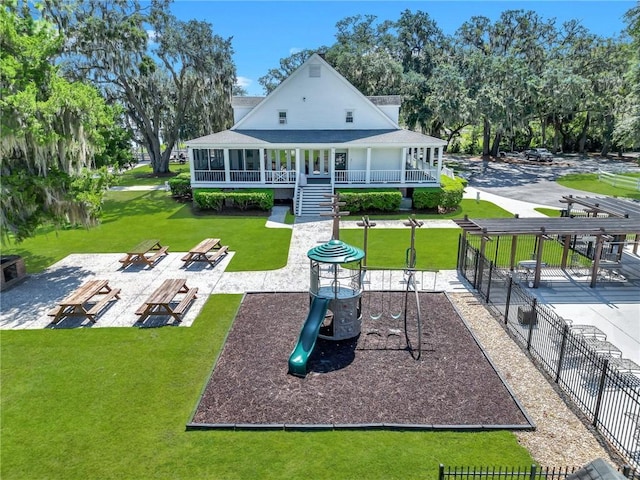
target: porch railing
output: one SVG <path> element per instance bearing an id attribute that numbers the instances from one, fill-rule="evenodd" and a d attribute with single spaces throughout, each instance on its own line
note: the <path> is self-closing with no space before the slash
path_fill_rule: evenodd
<path id="1" fill-rule="evenodd" d="M 404 182 L 402 179 L 402 172 L 398 170 L 371 170 L 369 174 L 369 183 L 423 183 L 436 182 L 437 174 L 437 170 L 408 170 L 404 172 Z M 334 183 L 367 183 L 366 174 L 366 170 L 349 170 L 347 171 L 334 171 Z"/>
<path id="2" fill-rule="evenodd" d="M 261 183 L 261 178 L 260 171 L 238 170 L 229 171 L 227 176 L 223 170 L 216 171 L 200 170 L 195 170 L 194 177 L 196 182 L 227 183 Z M 265 171 L 265 183 L 272 184 L 295 184 L 297 176 L 297 171 Z"/>
<path id="3" fill-rule="evenodd" d="M 369 183 L 376 184 L 384 183 L 391 184 L 410 184 L 433 183 L 437 182 L 437 169 L 430 170 L 406 170 L 403 177 L 402 172 L 398 170 L 370 170 L 368 183 L 367 181 L 367 170 L 340 170 L 334 172 L 334 184 L 364 184 Z M 262 183 L 260 171 L 248 170 L 232 170 L 228 172 L 221 170 L 195 170 L 194 177 L 196 182 L 221 183 Z M 295 185 L 297 178 L 297 173 L 294 169 L 286 171 L 264 171 L 264 184 Z"/>

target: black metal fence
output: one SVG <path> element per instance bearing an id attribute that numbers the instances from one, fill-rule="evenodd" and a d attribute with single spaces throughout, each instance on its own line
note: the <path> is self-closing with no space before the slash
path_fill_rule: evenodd
<path id="1" fill-rule="evenodd" d="M 582 467 L 561 467 L 557 468 L 543 467 L 534 464 L 527 468 L 514 467 L 446 467 L 440 463 L 438 480 L 483 480 L 487 479 L 498 480 L 563 480 L 569 475 L 580 469 Z M 627 466 L 618 470 L 628 479 L 637 479 L 640 472 Z"/>
<path id="2" fill-rule="evenodd" d="M 554 381 L 581 410 L 592 424 L 621 454 L 633 467 L 640 467 L 640 378 L 630 373 L 622 373 L 609 365 L 610 359 L 595 352 L 581 336 L 573 332 L 567 322 L 546 306 L 538 304 L 536 299 L 507 270 L 497 268 L 461 235 L 458 252 L 458 270 L 471 284 L 486 302 L 489 309 L 502 319 L 507 330 L 520 345 L 525 350 L 532 356 L 538 367 Z"/>

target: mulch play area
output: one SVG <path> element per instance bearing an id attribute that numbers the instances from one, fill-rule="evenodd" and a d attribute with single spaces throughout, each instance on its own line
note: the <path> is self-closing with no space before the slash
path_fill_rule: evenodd
<path id="1" fill-rule="evenodd" d="M 445 293 L 419 293 L 423 331 L 422 356 L 416 361 L 406 347 L 403 316 L 396 320 L 406 294 L 399 292 L 365 292 L 362 301 L 363 328 L 360 336 L 349 341 L 335 342 L 319 339 L 307 366 L 307 377 L 301 378 L 288 374 L 288 359 L 308 313 L 309 295 L 305 293 L 251 293 L 246 295 L 198 407 L 188 428 L 385 428 L 531 428 L 530 421 L 483 353 Z M 409 303 L 409 324 L 417 318 L 415 304 Z M 415 340 L 415 324 L 410 334 Z M 382 312 L 381 319 L 371 319 Z"/>

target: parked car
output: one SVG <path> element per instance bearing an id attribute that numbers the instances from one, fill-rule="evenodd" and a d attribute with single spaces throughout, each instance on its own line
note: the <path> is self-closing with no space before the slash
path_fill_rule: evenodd
<path id="1" fill-rule="evenodd" d="M 528 160 L 551 162 L 553 161 L 553 155 L 545 148 L 536 148 L 525 151 L 525 158 Z"/>

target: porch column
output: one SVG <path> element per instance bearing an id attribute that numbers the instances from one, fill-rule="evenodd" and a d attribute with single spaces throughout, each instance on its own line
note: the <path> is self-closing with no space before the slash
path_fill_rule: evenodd
<path id="1" fill-rule="evenodd" d="M 335 152 L 336 150 L 333 146 L 330 150 L 329 163 L 329 168 L 330 180 L 332 187 L 334 186 L 335 182 Z"/>
<path id="2" fill-rule="evenodd" d="M 371 147 L 367 147 L 366 154 L 366 166 L 365 183 L 368 184 L 370 183 L 371 171 Z"/>
<path id="3" fill-rule="evenodd" d="M 443 147 L 441 146 L 439 147 L 438 148 L 438 157 L 437 174 L 437 178 L 438 182 L 440 182 L 440 178 L 442 173 L 443 161 L 442 155 Z"/>
<path id="4" fill-rule="evenodd" d="M 297 176 L 296 179 L 301 173 L 305 173 L 303 168 L 301 169 L 300 157 L 299 152 L 300 154 L 300 149 L 295 149 L 295 163 L 294 167 L 296 172 L 297 172 Z M 289 165 L 290 161 L 290 149 L 288 149 L 287 152 L 287 162 Z"/>
<path id="5" fill-rule="evenodd" d="M 223 153 L 224 161 L 224 166 L 225 176 L 224 181 L 229 183 L 230 179 L 230 164 L 229 149 L 224 149 Z"/>
<path id="6" fill-rule="evenodd" d="M 260 181 L 263 185 L 265 182 L 265 150 L 266 149 L 263 148 L 259 149 L 259 154 L 260 174 Z"/>
<path id="7" fill-rule="evenodd" d="M 188 163 L 190 166 L 190 171 L 191 181 L 192 185 L 195 181 L 195 169 L 193 157 L 193 149 L 189 147 L 187 153 Z"/>
<path id="8" fill-rule="evenodd" d="M 406 174 L 407 152 L 407 147 L 403 147 L 402 150 L 401 168 L 400 171 L 400 181 L 402 185 L 406 182 Z"/>
<path id="9" fill-rule="evenodd" d="M 433 147 L 429 147 L 429 164 L 431 169 L 433 169 L 434 165 L 435 148 Z"/>

